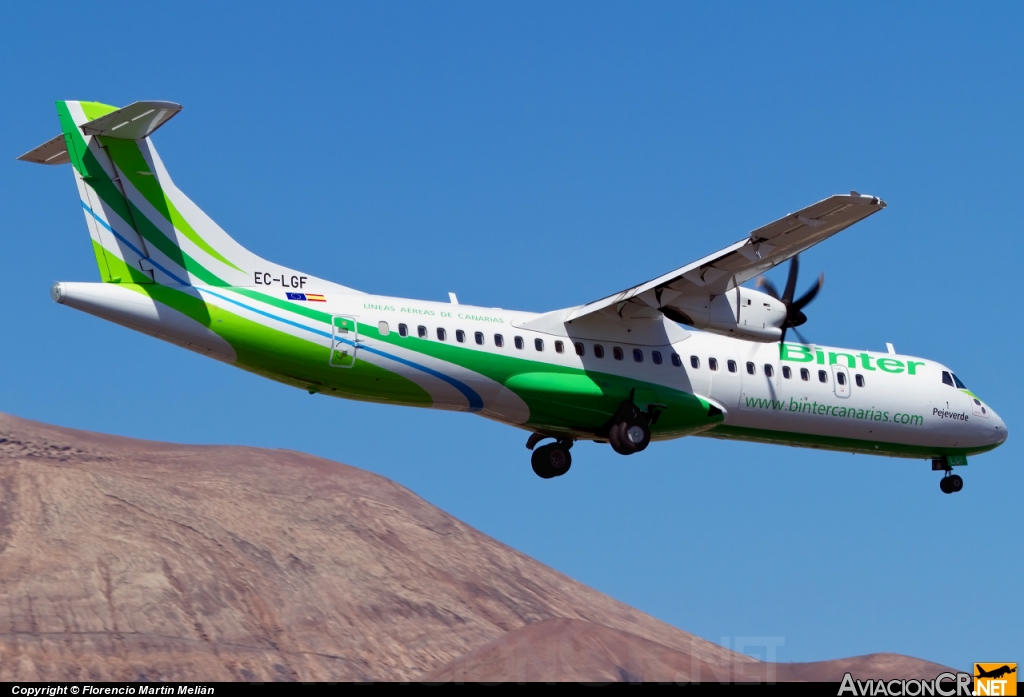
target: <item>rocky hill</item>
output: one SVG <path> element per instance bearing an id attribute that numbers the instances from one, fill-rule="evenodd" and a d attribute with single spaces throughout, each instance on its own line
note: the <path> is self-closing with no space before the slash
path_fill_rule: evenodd
<path id="1" fill-rule="evenodd" d="M 392 481 L 361 470 L 299 453 L 239 447 L 187 446 L 141 441 L 49 426 L 0 414 L 0 680 L 489 680 L 714 680 L 775 679 L 839 679 L 838 662 L 769 666 L 679 630 L 581 584 L 461 523 Z M 941 667 L 901 655 L 852 659 L 881 676 L 935 675 Z"/>

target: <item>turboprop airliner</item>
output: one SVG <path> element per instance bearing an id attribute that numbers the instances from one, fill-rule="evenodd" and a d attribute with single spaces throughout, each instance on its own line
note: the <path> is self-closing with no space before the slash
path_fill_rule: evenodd
<path id="1" fill-rule="evenodd" d="M 964 482 L 952 469 L 1006 441 L 1007 429 L 1000 417 L 948 367 L 935 361 L 896 353 L 891 345 L 883 352 L 786 341 L 807 319 L 803 311 L 821 290 L 823 277 L 797 298 L 798 254 L 886 207 L 879 198 L 854 192 L 832 196 L 761 227 L 730 246 L 652 280 L 589 303 L 540 314 L 460 304 L 453 294 L 444 302 L 373 295 L 267 261 L 239 245 L 173 184 L 150 136 L 182 109 L 172 102 L 137 102 L 123 108 L 93 102 L 57 101 L 61 134 L 19 158 L 36 164 L 71 164 L 101 279 L 99 283 L 57 282 L 50 291 L 55 301 L 314 394 L 401 405 L 472 412 L 527 431 L 534 473 L 547 480 L 569 471 L 575 441 L 605 443 L 624 456 L 644 451 L 650 443 L 692 435 L 932 461 L 932 470 L 942 471 L 941 491 L 954 494 Z M 789 260 L 789 276 L 782 292 L 763 279 L 757 289 L 743 285 Z"/>

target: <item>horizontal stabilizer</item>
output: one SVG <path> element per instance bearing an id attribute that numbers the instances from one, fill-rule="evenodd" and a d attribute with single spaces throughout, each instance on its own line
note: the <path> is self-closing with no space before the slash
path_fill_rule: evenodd
<path id="1" fill-rule="evenodd" d="M 57 165 L 70 163 L 70 159 L 64 135 L 61 134 L 17 158 L 18 160 L 35 163 L 49 165 Z"/>
<path id="2" fill-rule="evenodd" d="M 125 140 L 140 140 L 150 135 L 182 109 L 181 105 L 172 102 L 158 101 L 139 101 L 81 125 L 82 132 L 87 136 L 96 135 Z"/>

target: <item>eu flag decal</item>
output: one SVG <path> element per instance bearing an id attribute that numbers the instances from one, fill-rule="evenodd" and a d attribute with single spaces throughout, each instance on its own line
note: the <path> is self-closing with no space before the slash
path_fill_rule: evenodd
<path id="1" fill-rule="evenodd" d="M 326 302 L 325 298 L 322 294 L 304 293 L 295 293 L 289 292 L 285 294 L 288 300 L 309 302 Z"/>

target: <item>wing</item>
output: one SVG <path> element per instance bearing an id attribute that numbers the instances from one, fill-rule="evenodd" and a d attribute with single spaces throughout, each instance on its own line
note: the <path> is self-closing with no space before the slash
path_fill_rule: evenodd
<path id="1" fill-rule="evenodd" d="M 755 277 L 842 230 L 884 208 L 886 204 L 878 198 L 853 192 L 848 195 L 834 195 L 751 232 L 748 237 L 720 251 L 640 285 L 577 308 L 565 320 L 570 321 L 594 313 L 623 318 L 653 317 L 681 296 L 699 297 L 719 295 Z"/>

